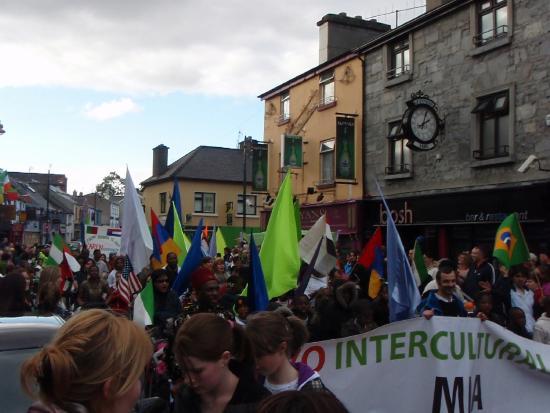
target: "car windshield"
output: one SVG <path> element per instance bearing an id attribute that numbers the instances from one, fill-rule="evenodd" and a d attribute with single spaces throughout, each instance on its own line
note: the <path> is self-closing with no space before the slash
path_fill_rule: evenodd
<path id="1" fill-rule="evenodd" d="M 0 387 L 2 390 L 1 411 L 10 412 L 19 412 L 26 411 L 28 407 L 33 403 L 32 399 L 24 393 L 19 384 L 20 380 L 20 368 L 23 361 L 35 354 L 40 349 L 34 348 L 24 349 L 4 351 L 0 351 L 0 366 L 2 366 L 2 374 L 0 374 Z"/>

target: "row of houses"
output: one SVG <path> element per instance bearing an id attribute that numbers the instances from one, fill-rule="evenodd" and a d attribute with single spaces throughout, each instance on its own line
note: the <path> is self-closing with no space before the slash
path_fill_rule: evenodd
<path id="1" fill-rule="evenodd" d="M 110 199 L 105 199 L 96 193 L 85 194 L 73 192 L 73 195 L 67 193 L 67 176 L 60 174 L 9 172 L 10 182 L 19 194 L 18 200 L 4 203 L 1 207 L 0 220 L 0 237 L 7 237 L 12 241 L 27 245 L 42 244 L 51 241 L 52 235 L 56 233 L 61 234 L 66 241 L 81 240 L 81 223 L 118 227 L 120 224 L 123 196 L 115 196 Z"/>
<path id="2" fill-rule="evenodd" d="M 301 205 L 302 227 L 307 229 L 324 212 L 344 248 L 358 248 L 378 226 L 384 226 L 388 217 L 381 205 L 378 187 L 385 194 L 406 245 L 411 246 L 417 236 L 424 236 L 428 248 L 435 256 L 448 256 L 470 248 L 475 242 L 492 242 L 497 225 L 509 213 L 518 212 L 532 249 L 550 240 L 550 30 L 545 20 L 550 18 L 549 2 L 542 0 L 428 0 L 425 13 L 393 29 L 379 22 L 341 14 L 328 14 L 319 21 L 319 64 L 259 95 L 265 105 L 263 141 L 257 144 L 267 150 L 267 173 L 264 191 L 253 192 L 256 171 L 246 171 L 246 210 L 250 224 L 264 229 L 271 212 L 270 203 L 286 173 L 292 173 L 294 192 Z M 167 147 L 155 147 L 155 161 L 164 160 L 144 183 L 144 205 L 164 213 L 173 178 L 180 182 L 187 222 L 194 226 L 201 217 L 219 225 L 242 226 L 243 198 L 243 149 L 200 147 L 170 165 L 166 165 Z"/>

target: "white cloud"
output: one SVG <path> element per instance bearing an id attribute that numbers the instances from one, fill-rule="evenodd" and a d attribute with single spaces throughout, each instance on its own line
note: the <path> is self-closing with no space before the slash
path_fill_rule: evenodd
<path id="1" fill-rule="evenodd" d="M 276 2 L 265 0 L 221 0 L 197 1 L 151 0 L 87 1 L 63 0 L 20 0 L 2 2 L 0 48 L 0 86 L 60 86 L 99 90 L 133 96 L 137 94 L 163 94 L 177 91 L 212 95 L 255 96 L 317 64 L 318 44 L 318 29 L 315 24 L 326 14 L 345 11 L 350 15 L 361 15 L 365 18 L 390 11 L 390 6 L 378 0 L 299 0 L 291 2 Z M 401 10 L 400 19 L 421 11 L 403 12 L 405 8 L 420 4 L 422 0 L 392 0 L 392 6 Z M 378 19 L 387 23 L 394 22 L 394 14 Z"/>
<path id="2" fill-rule="evenodd" d="M 122 116 L 129 113 L 138 112 L 143 109 L 135 103 L 131 98 L 121 98 L 120 99 L 104 102 L 98 105 L 87 104 L 84 111 L 84 115 L 94 120 L 103 121 Z"/>

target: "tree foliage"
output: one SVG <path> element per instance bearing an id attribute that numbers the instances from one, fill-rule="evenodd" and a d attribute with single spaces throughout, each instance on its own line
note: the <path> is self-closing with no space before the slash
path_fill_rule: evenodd
<path id="1" fill-rule="evenodd" d="M 124 191 L 125 187 L 124 181 L 117 173 L 113 171 L 103 178 L 102 182 L 96 186 L 96 193 L 104 198 L 109 199 L 114 196 L 119 196 L 124 195 Z"/>

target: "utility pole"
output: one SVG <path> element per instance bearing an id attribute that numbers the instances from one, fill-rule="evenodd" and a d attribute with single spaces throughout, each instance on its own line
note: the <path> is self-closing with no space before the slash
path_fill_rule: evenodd
<path id="1" fill-rule="evenodd" d="M 251 148 L 252 144 L 252 137 L 246 135 L 243 142 L 243 194 L 242 203 L 243 207 L 242 216 L 242 229 L 243 239 L 246 232 L 246 218 L 247 214 L 246 207 L 246 200 L 247 178 L 247 162 L 248 154 Z"/>
<path id="2" fill-rule="evenodd" d="M 50 224 L 50 173 L 51 165 L 50 165 L 48 170 L 47 181 L 46 202 L 47 200 L 46 216 L 47 230 L 45 235 L 46 237 L 46 243 L 49 243 L 50 239 L 50 229 L 51 231 Z"/>

